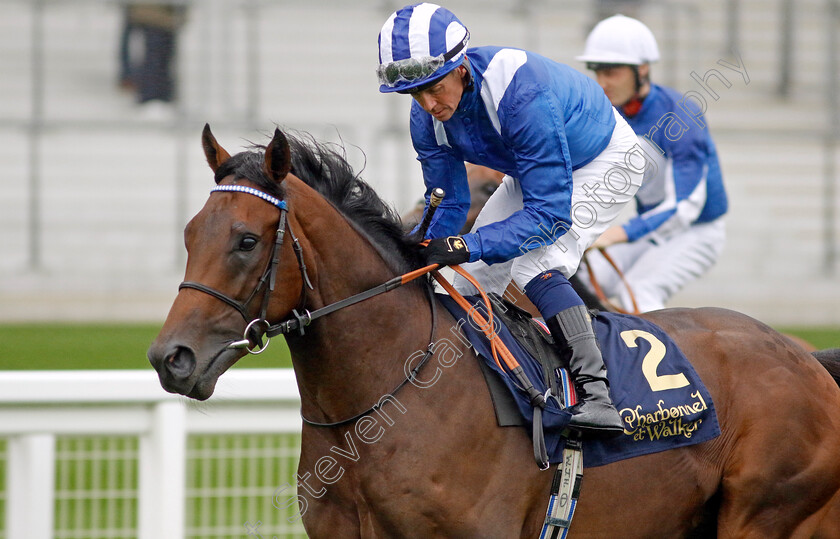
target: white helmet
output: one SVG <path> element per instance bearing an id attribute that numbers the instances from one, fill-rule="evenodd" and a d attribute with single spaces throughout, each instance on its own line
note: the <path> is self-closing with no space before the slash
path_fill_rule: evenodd
<path id="1" fill-rule="evenodd" d="M 659 61 L 659 50 L 654 36 L 648 27 L 638 20 L 622 15 L 614 15 L 598 23 L 587 37 L 583 55 L 576 57 L 577 60 L 588 63 L 601 64 L 640 65 Z"/>

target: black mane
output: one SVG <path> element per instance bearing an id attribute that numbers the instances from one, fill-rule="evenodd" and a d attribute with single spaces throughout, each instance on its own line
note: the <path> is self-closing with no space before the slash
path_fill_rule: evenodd
<path id="1" fill-rule="evenodd" d="M 390 260 L 397 271 L 408 271 L 421 265 L 416 249 L 405 241 L 403 225 L 398 214 L 377 195 L 373 188 L 355 173 L 345 157 L 344 148 L 338 145 L 318 142 L 309 134 L 294 135 L 284 132 L 290 145 L 292 161 L 291 172 L 331 202 L 343 215 L 354 223 L 382 247 L 386 253 L 399 253 L 399 259 Z M 255 183 L 262 190 L 280 199 L 285 199 L 284 185 L 272 181 L 263 171 L 265 145 L 254 145 L 253 150 L 236 154 L 220 166 L 215 175 L 216 183 L 229 175 Z"/>

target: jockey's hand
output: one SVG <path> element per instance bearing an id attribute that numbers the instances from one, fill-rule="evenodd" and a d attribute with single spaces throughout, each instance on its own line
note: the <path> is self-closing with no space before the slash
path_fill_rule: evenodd
<path id="1" fill-rule="evenodd" d="M 442 266 L 462 264 L 469 261 L 470 257 L 470 252 L 466 244 L 461 236 L 448 236 L 448 237 L 432 239 L 425 247 L 421 247 L 420 253 L 427 265 L 438 264 Z"/>
<path id="2" fill-rule="evenodd" d="M 600 235 L 591 246 L 593 249 L 602 249 L 618 243 L 624 243 L 628 241 L 628 237 L 623 227 L 621 226 L 611 226 Z"/>

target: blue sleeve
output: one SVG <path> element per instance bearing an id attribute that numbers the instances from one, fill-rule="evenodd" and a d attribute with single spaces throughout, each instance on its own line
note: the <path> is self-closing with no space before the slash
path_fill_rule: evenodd
<path id="1" fill-rule="evenodd" d="M 707 134 L 693 126 L 675 141 L 669 141 L 663 137 L 661 141 L 656 141 L 663 149 L 665 155 L 671 162 L 673 172 L 671 177 L 666 177 L 664 181 L 672 183 L 671 187 L 666 189 L 668 196 L 657 206 L 628 221 L 623 227 L 631 243 L 651 233 L 665 238 L 689 227 L 697 220 L 706 203 L 706 188 L 708 153 Z"/>
<path id="2" fill-rule="evenodd" d="M 420 163 L 426 188 L 424 217 L 429 208 L 430 192 L 437 187 L 444 188 L 446 195 L 434 215 L 425 238 L 437 238 L 458 234 L 464 226 L 470 206 L 470 194 L 464 161 L 451 147 L 439 145 L 436 140 L 430 116 L 420 109 L 420 115 L 412 108 L 411 131 L 412 141 Z"/>
<path id="3" fill-rule="evenodd" d="M 535 87 L 513 93 L 512 101 L 506 102 L 510 95 L 502 99 L 499 109 L 499 117 L 502 128 L 502 136 L 515 155 L 517 174 L 523 196 L 523 208 L 505 219 L 480 228 L 476 232 L 482 260 L 490 264 L 509 260 L 549 241 L 553 242 L 571 227 L 572 168 L 561 103 L 552 92 Z M 468 246 L 473 243 L 474 239 L 467 239 Z"/>

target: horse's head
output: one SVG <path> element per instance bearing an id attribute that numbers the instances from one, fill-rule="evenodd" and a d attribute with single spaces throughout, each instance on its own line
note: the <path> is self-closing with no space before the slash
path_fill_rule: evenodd
<path id="1" fill-rule="evenodd" d="M 190 221 L 185 230 L 185 240 L 188 256 L 185 279 L 159 335 L 148 351 L 148 357 L 165 389 L 201 400 L 208 398 L 213 393 L 217 379 L 252 347 L 256 347 L 268 324 L 266 320 L 285 316 L 298 304 L 306 277 L 304 267 L 287 236 L 292 236 L 288 227 L 282 183 L 291 170 L 290 146 L 286 138 L 278 128 L 264 152 L 248 151 L 231 156 L 218 143 L 206 125 L 201 139 L 206 158 L 215 175 L 217 186 L 200 212 Z M 283 283 L 275 291 L 274 283 Z"/>

